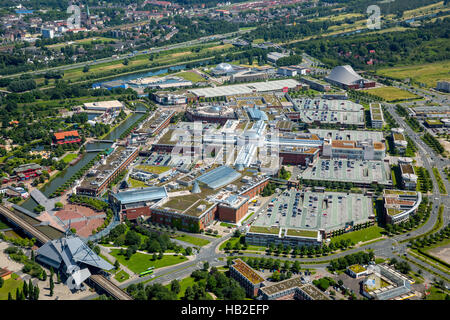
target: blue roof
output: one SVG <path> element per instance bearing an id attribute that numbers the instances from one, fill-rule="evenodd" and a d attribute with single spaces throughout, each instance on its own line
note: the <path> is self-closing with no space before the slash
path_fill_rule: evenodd
<path id="1" fill-rule="evenodd" d="M 268 121 L 268 117 L 266 113 L 258 109 L 254 108 L 247 108 L 247 110 L 248 114 L 252 121 L 253 120 L 259 120 Z"/>
<path id="2" fill-rule="evenodd" d="M 221 166 L 210 171 L 204 174 L 198 178 L 196 180 L 205 184 L 210 188 L 215 189 L 222 187 L 241 177 L 241 174 L 230 167 L 226 166 Z"/>
<path id="3" fill-rule="evenodd" d="M 138 202 L 151 201 L 166 198 L 167 194 L 165 187 L 146 187 L 148 188 L 137 189 L 120 192 L 111 195 L 123 204 Z"/>

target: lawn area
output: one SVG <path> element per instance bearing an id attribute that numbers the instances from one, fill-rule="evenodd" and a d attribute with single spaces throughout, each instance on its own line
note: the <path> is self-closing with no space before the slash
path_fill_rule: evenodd
<path id="1" fill-rule="evenodd" d="M 192 236 L 186 235 L 183 234 L 183 235 L 176 237 L 175 239 L 190 243 L 196 246 L 203 246 L 208 244 L 211 242 L 208 240 Z"/>
<path id="2" fill-rule="evenodd" d="M 8 293 L 11 292 L 13 298 L 15 299 L 15 295 L 17 287 L 18 288 L 22 288 L 23 282 L 23 280 L 19 279 L 17 279 L 17 275 L 13 273 L 11 278 L 7 280 L 5 280 L 3 285 L 0 289 L 0 301 L 3 300 L 7 300 L 8 298 Z"/>
<path id="3" fill-rule="evenodd" d="M 128 184 L 131 188 L 148 187 L 145 183 L 145 182 L 131 178 L 129 178 L 127 182 Z"/>
<path id="4" fill-rule="evenodd" d="M 123 270 L 118 271 L 114 277 L 117 281 L 121 282 L 125 281 L 129 279 L 130 275 Z"/>
<path id="5" fill-rule="evenodd" d="M 157 166 L 143 165 L 139 165 L 135 167 L 138 169 L 151 173 L 160 174 L 169 170 L 170 170 L 170 167 L 164 166 Z"/>
<path id="6" fill-rule="evenodd" d="M 239 242 L 239 238 L 233 237 L 221 244 L 221 245 L 218 250 L 224 250 L 227 243 L 230 242 L 231 244 L 232 249 L 236 243 Z M 248 251 L 265 251 L 267 248 L 263 246 L 248 245 L 247 250 Z"/>
<path id="7" fill-rule="evenodd" d="M 205 81 L 205 79 L 197 73 L 189 71 L 184 71 L 182 72 L 176 73 L 175 76 L 178 76 L 186 80 L 193 82 L 193 83 Z"/>
<path id="8" fill-rule="evenodd" d="M 332 238 L 330 242 L 335 243 L 338 241 L 345 239 L 350 239 L 356 244 L 359 242 L 365 242 L 382 236 L 381 231 L 383 231 L 383 228 L 376 226 L 372 226 L 367 228 L 356 231 L 351 232 L 341 235 Z"/>
<path id="9" fill-rule="evenodd" d="M 0 222 L 0 230 L 12 228 L 10 226 L 1 221 Z"/>
<path id="10" fill-rule="evenodd" d="M 179 281 L 180 285 L 180 291 L 177 296 L 180 299 L 184 296 L 186 288 L 190 286 L 192 287 L 195 282 L 195 279 L 189 276 Z M 170 290 L 170 284 L 169 284 L 165 286 Z"/>
<path id="11" fill-rule="evenodd" d="M 70 153 L 65 156 L 64 157 L 62 160 L 66 163 L 68 163 L 72 161 L 73 160 L 78 157 L 78 154 Z"/>
<path id="12" fill-rule="evenodd" d="M 381 87 L 377 88 L 364 90 L 361 91 L 380 97 L 389 102 L 392 101 L 399 101 L 409 99 L 421 98 L 420 97 L 407 91 L 393 87 Z"/>
<path id="13" fill-rule="evenodd" d="M 445 300 L 445 297 L 446 293 L 440 289 L 433 287 L 431 287 L 429 291 L 430 291 L 430 294 L 426 296 L 426 300 Z"/>
<path id="14" fill-rule="evenodd" d="M 418 65 L 397 67 L 382 69 L 377 70 L 377 74 L 401 80 L 408 78 L 411 78 L 412 80 L 426 84 L 426 86 L 431 87 L 436 87 L 438 81 L 447 78 L 450 71 L 450 60 L 446 60 L 444 61 Z"/>
<path id="15" fill-rule="evenodd" d="M 126 260 L 126 257 L 122 255 L 119 255 L 120 249 L 111 249 L 111 255 L 118 259 L 121 264 L 124 265 L 137 274 L 146 270 L 152 266 L 156 269 L 172 265 L 178 264 L 182 262 L 187 261 L 186 257 L 179 255 L 178 256 L 172 255 L 165 255 L 161 260 L 157 259 L 152 262 L 152 254 L 135 253 L 129 260 Z"/>
<path id="16" fill-rule="evenodd" d="M 231 228 L 235 227 L 235 225 L 223 222 L 222 223 L 221 221 L 220 226 Z"/>

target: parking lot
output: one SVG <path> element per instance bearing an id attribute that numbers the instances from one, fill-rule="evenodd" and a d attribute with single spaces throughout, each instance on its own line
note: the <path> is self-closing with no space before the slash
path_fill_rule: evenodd
<path id="1" fill-rule="evenodd" d="M 392 184 L 389 166 L 382 161 L 368 161 L 356 160 L 334 159 L 319 159 L 313 167 L 305 170 L 302 175 L 303 179 L 334 181 L 350 182 L 370 184 L 374 182 L 381 184 Z"/>
<path id="2" fill-rule="evenodd" d="M 333 192 L 327 192 L 321 193 L 308 191 L 304 192 L 293 189 L 284 192 L 278 197 L 273 199 L 266 210 L 260 215 L 253 225 L 258 226 L 276 226 L 288 228 L 307 230 L 315 230 L 319 229 L 332 230 L 345 227 L 347 223 L 353 222 L 355 224 L 363 223 L 369 220 L 369 216 L 373 215 L 372 198 L 358 194 L 352 194 Z"/>
<path id="3" fill-rule="evenodd" d="M 171 155 L 157 154 L 152 154 L 151 156 L 144 161 L 141 163 L 145 165 L 156 166 L 167 166 L 171 159 Z"/>

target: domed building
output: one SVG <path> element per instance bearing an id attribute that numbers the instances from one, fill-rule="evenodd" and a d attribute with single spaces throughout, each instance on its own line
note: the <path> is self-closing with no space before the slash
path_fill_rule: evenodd
<path id="1" fill-rule="evenodd" d="M 228 76 L 237 72 L 240 68 L 236 66 L 231 65 L 227 63 L 219 63 L 213 70 L 212 68 L 212 73 L 216 76 Z"/>

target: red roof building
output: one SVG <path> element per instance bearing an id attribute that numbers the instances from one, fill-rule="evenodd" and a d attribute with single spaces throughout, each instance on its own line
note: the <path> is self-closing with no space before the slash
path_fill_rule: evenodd
<path id="1" fill-rule="evenodd" d="M 81 142 L 81 138 L 76 130 L 71 130 L 73 131 L 67 131 L 63 132 L 55 133 L 53 139 L 54 140 L 54 144 L 62 144 L 73 143 L 77 143 Z"/>

